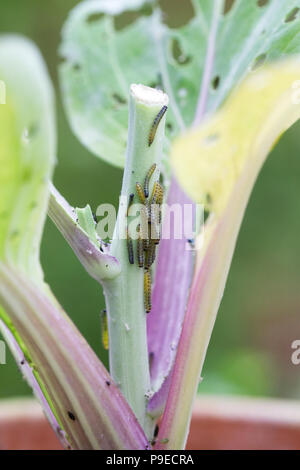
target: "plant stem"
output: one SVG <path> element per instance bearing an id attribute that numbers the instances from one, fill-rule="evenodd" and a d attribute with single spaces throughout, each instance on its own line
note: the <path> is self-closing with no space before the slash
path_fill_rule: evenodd
<path id="1" fill-rule="evenodd" d="M 124 238 L 124 222 L 126 218 L 128 201 L 131 194 L 135 195 L 134 202 L 139 203 L 136 191 L 136 182 L 143 183 L 149 169 L 155 162 L 159 169 L 163 148 L 165 121 L 164 117 L 159 124 L 154 141 L 150 147 L 148 141 L 151 128 L 155 119 L 162 107 L 168 104 L 168 97 L 163 92 L 139 85 L 132 85 L 130 96 L 129 123 L 129 132 L 126 161 L 117 223 L 112 243 L 110 254 L 118 259 L 121 267 L 121 274 L 114 279 L 103 282 L 108 314 L 108 321 L 110 344 L 110 371 L 113 378 L 119 386 L 132 408 L 145 431 L 151 438 L 152 428 L 152 419 L 146 415 L 147 404 L 151 394 L 146 327 L 146 317 L 144 303 L 144 270 L 137 266 L 135 241 L 133 241 L 134 248 L 135 264 L 129 264 L 127 242 Z M 156 171 L 152 178 L 149 190 L 151 195 L 154 180 L 158 178 Z"/>

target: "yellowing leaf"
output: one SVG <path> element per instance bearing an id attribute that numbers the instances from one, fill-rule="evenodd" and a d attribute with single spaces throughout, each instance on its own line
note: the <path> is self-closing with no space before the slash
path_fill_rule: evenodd
<path id="1" fill-rule="evenodd" d="M 172 161 L 177 176 L 189 194 L 198 202 L 205 202 L 213 214 L 205 223 L 204 246 L 197 253 L 197 262 L 178 349 L 165 413 L 160 426 L 156 449 L 174 449 L 184 448 L 186 440 L 192 401 L 196 393 L 207 349 L 224 289 L 239 229 L 247 203 L 258 173 L 271 148 L 285 130 L 295 122 L 300 116 L 299 92 L 300 62 L 298 58 L 267 65 L 248 76 L 231 95 L 221 110 L 199 128 L 191 130 L 177 140 L 173 148 Z M 161 444 L 166 437 L 168 444 Z"/>
<path id="2" fill-rule="evenodd" d="M 176 175 L 190 196 L 198 202 L 205 203 L 208 209 L 218 214 L 225 208 L 234 186 L 247 164 L 258 170 L 274 144 L 285 130 L 293 124 L 300 116 L 299 92 L 300 66 L 299 57 L 267 65 L 252 73 L 242 82 L 230 96 L 220 111 L 200 127 L 189 131 L 177 139 L 173 147 L 172 160 Z"/>

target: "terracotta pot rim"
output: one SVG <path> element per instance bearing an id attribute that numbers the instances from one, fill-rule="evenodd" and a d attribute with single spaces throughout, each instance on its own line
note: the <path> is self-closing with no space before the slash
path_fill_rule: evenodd
<path id="1" fill-rule="evenodd" d="M 195 403 L 187 449 L 203 450 L 236 449 L 281 449 L 300 450 L 300 402 L 290 400 L 233 396 L 217 396 L 199 395 Z M 0 400 L 0 449 L 10 449 L 55 450 L 61 448 L 56 436 L 48 423 L 38 402 L 34 398 L 20 398 L 16 399 Z"/>

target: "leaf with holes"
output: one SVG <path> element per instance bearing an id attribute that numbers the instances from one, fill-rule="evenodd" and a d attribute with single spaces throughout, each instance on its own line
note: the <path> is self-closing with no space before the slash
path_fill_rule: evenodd
<path id="1" fill-rule="evenodd" d="M 193 122 L 201 86 L 203 84 L 201 95 L 202 107 L 200 114 L 217 109 L 234 85 L 252 68 L 256 68 L 266 60 L 270 60 L 300 51 L 300 35 L 299 0 L 255 0 L 227 2 L 225 12 L 220 11 L 221 0 L 193 0 L 195 16 L 189 23 L 177 29 L 172 29 L 162 22 L 160 11 L 156 8 L 153 14 L 148 15 L 148 10 L 140 10 L 138 20 L 120 29 L 119 13 L 132 8 L 134 2 L 122 2 L 122 8 L 108 9 L 108 2 L 91 0 L 80 4 L 71 12 L 63 31 L 63 39 L 60 51 L 64 61 L 60 68 L 61 87 L 66 109 L 73 131 L 89 150 L 112 164 L 123 167 L 124 163 L 127 138 L 127 96 L 130 83 L 143 83 L 147 85 L 163 87 L 170 97 L 171 110 L 168 114 L 168 133 L 170 139 Z M 136 2 L 139 8 L 143 2 Z"/>

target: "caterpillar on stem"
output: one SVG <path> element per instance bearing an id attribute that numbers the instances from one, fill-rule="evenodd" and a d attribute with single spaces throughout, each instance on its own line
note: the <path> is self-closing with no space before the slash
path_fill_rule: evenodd
<path id="1" fill-rule="evenodd" d="M 149 270 L 146 270 L 144 274 L 144 295 L 145 309 L 146 313 L 150 313 L 152 307 L 151 300 L 151 275 Z"/>
<path id="2" fill-rule="evenodd" d="M 148 141 L 149 147 L 151 146 L 155 138 L 156 133 L 159 125 L 168 108 L 167 106 L 163 106 L 162 108 L 157 115 L 154 120 L 149 134 L 149 138 Z"/>
<path id="3" fill-rule="evenodd" d="M 100 314 L 101 324 L 102 340 L 103 348 L 106 350 L 110 349 L 109 348 L 109 341 L 108 330 L 107 313 L 106 309 L 103 309 Z"/>
<path id="4" fill-rule="evenodd" d="M 156 168 L 156 164 L 154 163 L 150 168 L 145 178 L 144 183 L 144 193 L 146 198 L 148 198 L 149 194 L 149 183 L 152 176 Z"/>

